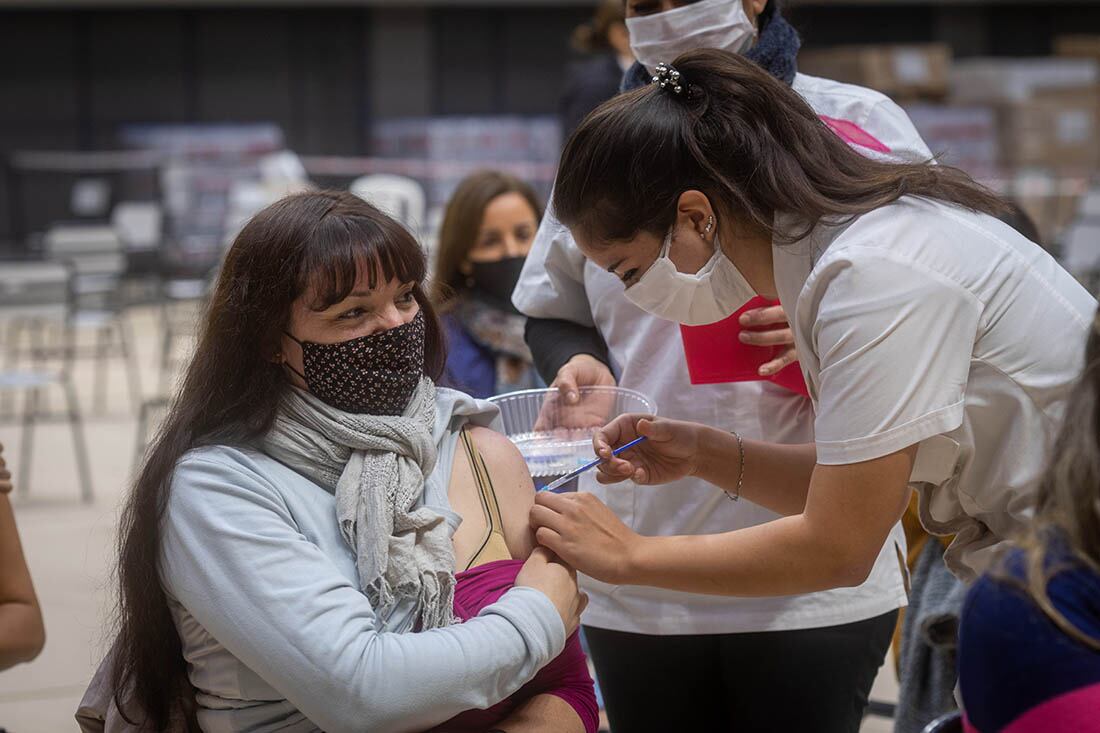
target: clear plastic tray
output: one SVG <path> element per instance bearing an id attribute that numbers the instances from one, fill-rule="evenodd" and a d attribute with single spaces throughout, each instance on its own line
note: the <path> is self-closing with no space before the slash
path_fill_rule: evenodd
<path id="1" fill-rule="evenodd" d="M 656 414 L 656 405 L 646 396 L 636 391 L 617 387 L 583 387 L 578 390 L 580 398 L 576 404 L 567 404 L 556 388 L 518 391 L 489 398 L 500 408 L 505 433 L 520 450 L 533 477 L 545 479 L 563 475 L 593 460 L 592 437 L 595 431 L 621 414 L 632 413 Z"/>

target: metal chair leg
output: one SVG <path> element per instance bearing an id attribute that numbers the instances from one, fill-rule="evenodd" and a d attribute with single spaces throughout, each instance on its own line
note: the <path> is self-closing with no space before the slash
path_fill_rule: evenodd
<path id="1" fill-rule="evenodd" d="M 70 375 L 65 375 L 63 383 L 66 398 L 78 473 L 81 486 L 82 500 L 86 503 L 91 503 L 93 499 L 93 492 L 89 459 L 83 431 L 83 423 L 75 388 Z"/>
<path id="2" fill-rule="evenodd" d="M 25 328 L 25 321 L 20 318 L 10 320 L 4 343 L 4 371 L 13 371 L 18 361 L 21 331 Z M 5 419 L 11 416 L 14 409 L 12 392 L 4 391 L 0 396 L 0 417 Z"/>
<path id="3" fill-rule="evenodd" d="M 32 368 L 37 371 L 43 370 L 49 357 L 47 325 L 39 319 L 34 319 L 29 324 L 30 351 Z M 39 415 L 50 415 L 49 400 L 49 390 L 43 390 L 36 399 L 36 406 Z"/>
<path id="4" fill-rule="evenodd" d="M 133 461 L 132 474 L 136 477 L 141 468 L 146 448 L 149 416 L 151 402 L 144 402 L 140 405 L 137 423 Z"/>
<path id="5" fill-rule="evenodd" d="M 130 324 L 124 313 L 119 315 L 118 324 L 121 351 L 126 364 L 131 405 L 131 410 L 139 411 L 143 401 L 143 393 L 140 375 L 140 366 L 137 356 Z"/>
<path id="6" fill-rule="evenodd" d="M 106 384 L 106 377 L 105 364 L 110 334 L 110 325 L 97 329 L 94 359 L 94 381 L 93 414 L 103 414 L 105 410 Z"/>
<path id="7" fill-rule="evenodd" d="M 19 467 L 20 476 L 17 482 L 19 494 L 25 498 L 29 493 L 31 470 L 31 465 L 33 453 L 32 449 L 35 424 L 38 416 L 38 407 L 39 387 L 34 387 L 26 390 L 24 398 L 24 408 Z"/>

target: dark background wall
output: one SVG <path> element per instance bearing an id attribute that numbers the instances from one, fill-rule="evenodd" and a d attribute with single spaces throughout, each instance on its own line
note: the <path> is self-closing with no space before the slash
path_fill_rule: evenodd
<path id="1" fill-rule="evenodd" d="M 547 1 L 545 5 L 428 7 L 411 3 L 381 7 L 253 7 L 245 8 L 0 10 L 0 160 L 15 150 L 90 150 L 115 148 L 118 127 L 135 122 L 273 121 L 283 128 L 289 147 L 302 154 L 366 154 L 372 120 L 413 115 L 555 114 L 572 28 L 590 15 L 587 5 Z M 1100 32 L 1100 3 L 1069 2 L 858 4 L 803 2 L 789 13 L 810 47 L 842 43 L 948 41 L 959 54 L 1035 55 L 1048 53 L 1056 34 Z M 0 177 L 0 242 L 10 239 L 13 201 L 7 176 Z"/>

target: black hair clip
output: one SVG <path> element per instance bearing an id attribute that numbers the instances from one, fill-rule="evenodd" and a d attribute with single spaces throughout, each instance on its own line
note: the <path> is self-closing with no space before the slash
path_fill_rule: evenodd
<path id="1" fill-rule="evenodd" d="M 681 73 L 669 64 L 661 62 L 656 65 L 655 69 L 655 73 L 651 81 L 659 85 L 661 89 L 670 91 L 678 95 L 684 92 L 686 85 L 682 80 Z"/>

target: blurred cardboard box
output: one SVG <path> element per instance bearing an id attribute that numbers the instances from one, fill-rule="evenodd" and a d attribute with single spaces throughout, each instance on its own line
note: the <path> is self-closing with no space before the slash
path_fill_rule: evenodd
<path id="1" fill-rule="evenodd" d="M 1061 57 L 1090 59 L 1100 62 L 1100 35 L 1071 35 L 1057 37 L 1054 42 L 1054 51 L 1056 55 Z"/>
<path id="2" fill-rule="evenodd" d="M 1100 122 L 1100 98 L 1092 88 L 1077 91 L 1045 92 L 1028 101 L 1004 106 L 1000 111 L 1002 162 L 1013 167 L 1032 166 L 1048 166 L 1066 168 L 1095 169 L 1100 161 L 1100 142 L 1097 138 Z"/>
<path id="3" fill-rule="evenodd" d="M 949 45 L 937 44 L 845 46 L 804 51 L 799 54 L 799 70 L 809 74 L 868 87 L 889 95 L 905 99 L 924 98 L 941 99 L 949 90 L 949 73 L 952 55 Z"/>
<path id="4" fill-rule="evenodd" d="M 1002 192 L 1017 202 L 1032 219 L 1039 231 L 1043 246 L 1052 251 L 1057 251 L 1064 240 L 1067 230 L 1077 219 L 1081 210 L 1083 199 L 1089 187 L 1089 178 L 1061 175 L 1051 171 L 1030 168 L 1010 174 L 1001 187 Z"/>
<path id="5" fill-rule="evenodd" d="M 904 109 L 929 148 L 941 163 L 961 168 L 978 179 L 987 179 L 995 174 L 999 163 L 998 120 L 995 108 L 988 106 L 955 106 L 922 102 L 907 104 Z"/>
<path id="6" fill-rule="evenodd" d="M 988 104 L 997 111 L 1001 165 L 1013 167 L 1049 167 L 1093 170 L 1100 162 L 1100 95 L 1098 91 L 1100 68 L 1095 60 L 1067 58 L 1036 58 L 1032 59 L 972 59 L 956 63 L 951 72 L 952 100 L 960 104 Z"/>
<path id="7" fill-rule="evenodd" d="M 980 58 L 957 61 L 950 69 L 950 84 L 953 101 L 970 104 L 1002 104 L 1027 101 L 1041 93 L 1095 88 L 1100 80 L 1100 67 L 1093 59 L 1057 58 Z"/>

